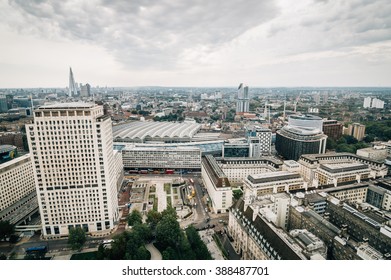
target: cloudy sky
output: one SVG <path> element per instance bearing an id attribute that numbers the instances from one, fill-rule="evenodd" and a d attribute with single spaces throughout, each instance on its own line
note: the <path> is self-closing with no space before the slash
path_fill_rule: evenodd
<path id="1" fill-rule="evenodd" d="M 386 0 L 221 0 L 74 0 L 0 0 L 0 88 L 11 87 L 67 87 L 69 67 L 73 69 L 76 81 L 98 86 L 236 86 L 243 81 L 251 87 L 288 86 L 391 86 L 391 1 Z"/>

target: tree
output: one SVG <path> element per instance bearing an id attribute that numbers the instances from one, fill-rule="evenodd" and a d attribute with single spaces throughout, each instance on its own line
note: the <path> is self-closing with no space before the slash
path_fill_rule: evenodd
<path id="1" fill-rule="evenodd" d="M 146 221 L 149 225 L 152 231 L 154 231 L 156 228 L 156 226 L 161 219 L 162 219 L 162 215 L 161 213 L 157 211 L 152 209 L 153 210 L 148 211 L 147 213 L 147 217 Z"/>
<path id="2" fill-rule="evenodd" d="M 160 246 L 164 248 L 170 247 L 177 248 L 179 244 L 181 231 L 179 224 L 174 216 L 170 215 L 163 215 L 163 217 L 161 221 L 157 224 L 156 231 L 156 239 Z"/>
<path id="3" fill-rule="evenodd" d="M 152 230 L 151 229 L 148 225 L 144 224 L 137 224 L 133 227 L 133 231 L 139 235 L 144 243 L 147 243 L 151 241 L 153 236 L 152 234 Z"/>
<path id="4" fill-rule="evenodd" d="M 0 240 L 3 240 L 11 236 L 15 231 L 15 226 L 8 221 L 0 221 Z"/>
<path id="5" fill-rule="evenodd" d="M 329 137 L 327 139 L 326 145 L 326 149 L 333 150 L 337 147 L 337 145 L 336 141 L 335 141 Z"/>
<path id="6" fill-rule="evenodd" d="M 86 235 L 84 229 L 79 227 L 75 227 L 77 228 L 72 228 L 69 230 L 68 243 L 71 246 L 72 250 L 78 250 L 82 248 L 86 240 Z"/>
<path id="7" fill-rule="evenodd" d="M 242 195 L 243 195 L 243 191 L 239 189 L 235 190 L 233 190 L 233 197 L 235 200 L 239 200 Z"/>
<path id="8" fill-rule="evenodd" d="M 198 233 L 194 227 L 193 226 L 189 226 L 186 230 L 186 236 L 189 243 L 194 254 L 195 259 L 200 260 L 211 260 L 212 258 L 210 253 L 207 248 L 205 244 L 201 239 Z"/>
<path id="9" fill-rule="evenodd" d="M 137 224 L 142 224 L 142 215 L 139 211 L 135 209 L 128 215 L 127 220 L 129 226 L 133 226 Z"/>
<path id="10" fill-rule="evenodd" d="M 0 253 L 0 260 L 7 260 L 7 256 L 6 255 L 2 253 L 1 255 Z"/>

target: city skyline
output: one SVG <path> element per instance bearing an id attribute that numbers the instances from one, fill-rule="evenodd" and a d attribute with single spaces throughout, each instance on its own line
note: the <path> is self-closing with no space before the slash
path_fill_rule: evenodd
<path id="1" fill-rule="evenodd" d="M 384 87 L 391 86 L 387 75 L 391 70 L 391 23 L 388 15 L 391 10 L 391 4 L 383 0 L 373 1 L 355 0 L 348 3 L 327 1 L 302 1 L 295 3 L 288 1 L 246 1 L 246 6 L 240 1 L 218 1 L 214 2 L 196 1 L 184 4 L 163 1 L 140 3 L 98 1 L 81 4 L 67 1 L 60 4 L 48 2 L 26 2 L 14 0 L 0 3 L 0 13 L 3 20 L 0 24 L 0 33 L 3 43 L 0 49 L 0 88 L 43 87 L 66 87 L 68 83 L 68 68 L 72 67 L 78 82 L 99 86 L 175 86 L 204 87 L 222 86 L 233 87 L 243 80 L 252 87 L 337 86 Z"/>

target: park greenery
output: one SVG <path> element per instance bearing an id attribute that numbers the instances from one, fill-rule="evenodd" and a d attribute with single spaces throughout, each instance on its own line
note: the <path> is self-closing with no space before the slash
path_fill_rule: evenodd
<path id="1" fill-rule="evenodd" d="M 0 221 L 0 241 L 2 241 L 8 238 L 10 238 L 10 242 L 14 235 L 15 229 L 14 225 L 9 222 L 10 221 L 6 221 L 2 220 L 4 221 Z"/>
<path id="2" fill-rule="evenodd" d="M 360 149 L 369 147 L 369 145 L 363 141 L 359 142 L 357 139 L 352 136 L 348 135 L 343 135 L 341 138 L 336 141 L 330 138 L 327 139 L 327 141 L 326 148 L 330 150 L 334 150 L 337 152 L 346 152 L 355 154 L 358 149 Z"/>
<path id="3" fill-rule="evenodd" d="M 70 246 L 72 250 L 80 250 L 83 246 L 86 240 L 86 234 L 83 228 L 79 227 L 75 227 L 77 228 L 70 228 L 69 232 L 68 243 Z"/>
<path id="4" fill-rule="evenodd" d="M 166 260 L 176 260 L 183 259 L 188 260 L 195 259 L 200 260 L 211 259 L 211 256 L 206 246 L 202 241 L 194 227 L 188 227 L 184 232 L 180 227 L 177 218 L 175 208 L 169 207 L 161 213 L 154 210 L 149 211 L 146 215 L 146 222 L 142 224 L 142 219 L 139 219 L 139 214 L 142 218 L 140 211 L 135 210 L 128 216 L 132 216 L 133 225 L 131 229 L 113 237 L 113 241 L 110 246 L 100 245 L 97 254 L 97 259 L 132 260 L 145 260 L 150 259 L 150 254 L 144 245 L 153 242 L 162 254 L 162 258 Z"/>

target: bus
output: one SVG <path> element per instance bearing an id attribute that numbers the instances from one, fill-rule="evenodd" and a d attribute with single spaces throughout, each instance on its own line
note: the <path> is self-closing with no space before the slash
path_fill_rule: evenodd
<path id="1" fill-rule="evenodd" d="M 46 253 L 47 251 L 47 246 L 43 245 L 42 246 L 30 247 L 25 249 L 26 254 L 33 254 Z"/>
<path id="2" fill-rule="evenodd" d="M 174 170 L 170 169 L 166 169 L 165 174 L 174 174 Z"/>

